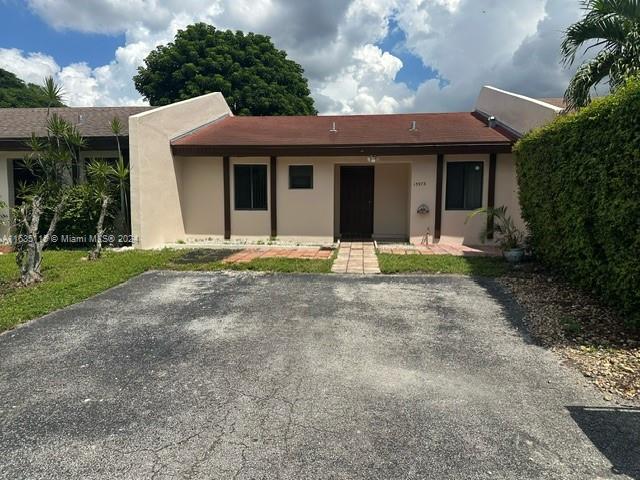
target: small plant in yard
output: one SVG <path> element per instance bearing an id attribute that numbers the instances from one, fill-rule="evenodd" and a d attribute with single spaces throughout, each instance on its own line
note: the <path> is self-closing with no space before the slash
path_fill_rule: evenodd
<path id="1" fill-rule="evenodd" d="M 575 317 L 567 315 L 565 315 L 560 318 L 560 322 L 564 331 L 572 335 L 578 335 L 582 331 L 582 327 L 579 321 Z"/>
<path id="2" fill-rule="evenodd" d="M 129 168 L 125 162 L 122 153 L 120 141 L 120 136 L 122 136 L 123 126 L 120 120 L 115 116 L 110 123 L 111 130 L 116 140 L 118 152 L 118 158 L 115 165 L 112 168 L 112 176 L 117 186 L 120 204 L 116 222 L 116 226 L 121 234 L 126 235 L 130 233 L 130 214 L 128 197 L 129 193 Z"/>
<path id="3" fill-rule="evenodd" d="M 94 248 L 89 252 L 88 259 L 93 260 L 100 258 L 102 250 L 102 243 L 104 232 L 104 221 L 108 211 L 109 206 L 111 202 L 112 188 L 110 181 L 111 168 L 104 160 L 92 160 L 87 167 L 87 172 L 89 177 L 93 195 L 100 206 L 100 212 L 97 223 L 96 230 L 96 242 Z"/>
<path id="4" fill-rule="evenodd" d="M 507 207 L 502 206 L 493 208 L 487 207 L 477 209 L 470 213 L 465 221 L 465 223 L 475 216 L 483 214 L 487 215 L 487 222 L 481 233 L 481 241 L 486 242 L 489 238 L 490 233 L 498 234 L 497 243 L 507 259 L 512 262 L 520 262 L 524 253 L 523 248 L 525 235 L 521 230 L 517 228 L 513 219 L 507 212 Z"/>
<path id="5" fill-rule="evenodd" d="M 89 253 L 88 260 L 96 260 L 101 256 L 103 235 L 104 235 L 104 222 L 110 206 L 113 202 L 113 196 L 118 194 L 120 198 L 120 208 L 117 216 L 119 220 L 117 227 L 121 233 L 126 234 L 129 230 L 128 207 L 127 195 L 129 178 L 129 170 L 124 161 L 119 138 L 122 133 L 122 124 L 118 118 L 114 117 L 109 125 L 116 139 L 118 154 L 118 158 L 115 165 L 111 165 L 102 160 L 94 160 L 89 164 L 87 169 L 94 196 L 101 208 L 96 227 L 96 241 L 94 249 Z"/>

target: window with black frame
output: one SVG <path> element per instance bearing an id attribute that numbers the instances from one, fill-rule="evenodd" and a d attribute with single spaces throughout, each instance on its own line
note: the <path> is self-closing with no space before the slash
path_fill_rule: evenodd
<path id="1" fill-rule="evenodd" d="M 313 165 L 289 165 L 289 189 L 313 189 Z"/>
<path id="2" fill-rule="evenodd" d="M 267 165 L 234 165 L 234 172 L 235 210 L 267 210 Z"/>
<path id="3" fill-rule="evenodd" d="M 445 206 L 446 210 L 473 210 L 482 207 L 483 173 L 483 162 L 447 162 L 446 187 L 446 199 Z"/>

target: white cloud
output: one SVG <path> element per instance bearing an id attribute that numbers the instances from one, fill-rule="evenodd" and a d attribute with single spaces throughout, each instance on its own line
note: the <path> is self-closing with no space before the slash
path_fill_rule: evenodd
<path id="1" fill-rule="evenodd" d="M 117 49 L 110 63 L 93 70 L 84 64 L 59 66 L 50 56 L 13 49 L 0 49 L 0 67 L 13 71 L 27 81 L 38 82 L 46 75 L 55 75 L 68 93 L 70 105 L 101 105 L 138 103 L 142 101 L 131 79 L 145 57 L 155 46 L 172 40 L 177 30 L 196 21 L 204 21 L 219 27 L 259 32 L 272 36 L 275 44 L 304 67 L 320 113 L 337 112 L 349 113 L 424 110 L 469 110 L 481 85 L 488 83 L 535 96 L 553 96 L 562 94 L 569 75 L 559 64 L 559 46 L 562 30 L 579 16 L 579 3 L 565 0 L 390 0 L 301 0 L 294 2 L 287 0 L 83 0 L 28 0 L 31 9 L 54 28 L 103 33 L 124 33 L 125 45 Z M 406 48 L 441 74 L 446 86 L 439 79 L 426 81 L 415 92 L 395 79 L 403 63 L 393 52 L 385 52 L 375 45 L 388 34 L 388 22 L 393 15 L 406 36 Z"/>
<path id="2" fill-rule="evenodd" d="M 59 67 L 53 58 L 39 53 L 33 53 L 25 54 L 20 50 L 13 48 L 6 49 L 0 47 L 0 68 L 16 73 L 21 79 L 29 83 L 42 84 L 44 77 L 53 76 L 59 71 Z"/>
<path id="3" fill-rule="evenodd" d="M 384 52 L 377 46 L 368 44 L 356 49 L 353 53 L 351 63 L 333 76 L 328 78 L 317 87 L 317 91 L 326 97 L 333 99 L 334 103 L 331 109 L 327 109 L 326 113 L 392 113 L 399 110 L 402 105 L 408 105 L 412 102 L 413 94 L 405 85 L 394 82 L 397 73 L 402 67 L 402 61 L 388 52 Z"/>

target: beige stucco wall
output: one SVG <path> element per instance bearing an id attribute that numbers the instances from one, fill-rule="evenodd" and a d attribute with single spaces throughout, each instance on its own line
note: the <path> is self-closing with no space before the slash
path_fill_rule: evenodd
<path id="1" fill-rule="evenodd" d="M 521 210 L 519 201 L 517 176 L 513 154 L 501 154 L 497 156 L 496 169 L 496 180 L 495 207 L 507 206 L 507 212 L 514 220 L 517 227 L 524 231 L 525 225 L 521 217 Z"/>
<path id="2" fill-rule="evenodd" d="M 320 243 L 332 242 L 333 238 L 334 227 L 333 222 L 334 214 L 334 164 L 330 158 L 296 157 L 282 157 L 277 159 L 277 223 L 278 237 L 294 241 Z M 289 165 L 313 165 L 313 189 L 289 189 Z"/>
<path id="3" fill-rule="evenodd" d="M 373 239 L 394 239 L 406 241 L 409 236 L 409 212 L 411 167 L 411 163 L 376 163 L 375 168 L 374 193 L 374 212 Z"/>
<path id="4" fill-rule="evenodd" d="M 180 203 L 184 232 L 186 241 L 210 240 L 221 240 L 224 236 L 224 204 L 223 181 L 223 162 L 221 157 L 177 157 L 176 161 Z"/>
<path id="5" fill-rule="evenodd" d="M 407 157 L 411 164 L 411 185 L 409 215 L 409 220 L 410 242 L 416 244 L 425 243 L 429 243 L 433 242 L 433 237 L 435 222 L 436 178 L 437 168 L 437 158 L 435 155 L 427 156 Z M 425 214 L 418 214 L 418 208 L 423 204 L 428 207 L 429 212 Z"/>
<path id="6" fill-rule="evenodd" d="M 169 143 L 172 139 L 232 113 L 220 93 L 212 93 L 206 95 L 155 109 L 133 116 L 129 119 L 131 182 L 132 232 L 134 236 L 134 245 L 139 248 L 150 248 L 185 239 L 186 235 L 178 184 L 179 158 L 173 159 Z"/>
<path id="7" fill-rule="evenodd" d="M 481 90 L 476 102 L 476 110 L 489 115 L 495 116 L 497 120 L 519 133 L 523 134 L 533 129 L 549 123 L 561 113 L 563 109 L 538 100 L 485 85 Z"/>

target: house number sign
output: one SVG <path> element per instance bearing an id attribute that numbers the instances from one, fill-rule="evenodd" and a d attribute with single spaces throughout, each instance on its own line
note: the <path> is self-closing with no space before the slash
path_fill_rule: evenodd
<path id="1" fill-rule="evenodd" d="M 425 186 L 427 185 L 426 181 L 417 181 L 415 182 L 414 183 L 414 187 L 420 187 Z"/>

